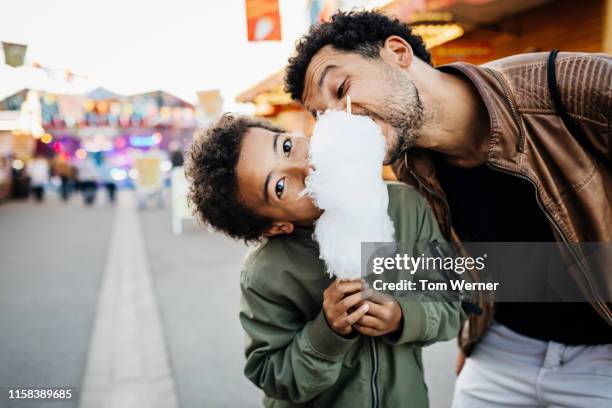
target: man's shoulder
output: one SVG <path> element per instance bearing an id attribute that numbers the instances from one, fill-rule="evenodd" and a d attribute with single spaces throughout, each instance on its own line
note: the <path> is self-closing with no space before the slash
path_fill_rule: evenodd
<path id="1" fill-rule="evenodd" d="M 606 123 L 605 112 L 594 109 L 597 101 L 605 101 L 605 95 L 609 90 L 609 84 L 612 80 L 612 59 L 609 55 L 598 53 L 570 52 L 559 52 L 555 59 L 555 68 L 557 84 L 569 112 L 579 116 L 589 118 L 600 123 Z M 492 69 L 502 74 L 510 87 L 518 108 L 523 111 L 544 113 L 555 111 L 549 91 L 548 76 L 548 66 L 549 52 L 520 54 L 489 62 L 480 67 L 487 69 Z"/>
<path id="2" fill-rule="evenodd" d="M 550 52 L 538 52 L 534 53 L 526 53 L 513 55 L 488 62 L 479 67 L 495 69 L 502 72 L 512 73 L 514 74 L 521 70 L 531 67 L 536 67 L 547 66 Z M 585 61 L 610 63 L 612 59 L 609 55 L 601 53 L 571 52 L 558 52 L 556 59 L 557 64 Z"/>

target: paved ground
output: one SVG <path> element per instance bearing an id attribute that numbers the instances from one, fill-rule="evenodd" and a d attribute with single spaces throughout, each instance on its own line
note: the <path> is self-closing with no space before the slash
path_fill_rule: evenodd
<path id="1" fill-rule="evenodd" d="M 85 208 L 77 201 L 66 205 L 52 199 L 42 204 L 13 202 L 0 205 L 0 387 L 36 385 L 61 385 L 80 386 L 85 367 L 93 319 L 96 311 L 96 301 L 107 256 L 109 239 L 114 210 L 106 207 Z M 76 402 L 68 404 L 50 403 L 55 407 L 67 406 L 76 407 Z M 0 398 L 0 407 L 9 407 L 7 399 Z M 37 406 L 26 403 L 12 406 Z"/>
<path id="2" fill-rule="evenodd" d="M 262 393 L 242 375 L 244 338 L 238 319 L 239 303 L 239 268 L 246 247 L 243 243 L 232 241 L 219 234 L 210 233 L 194 225 L 187 227 L 182 235 L 177 237 L 172 235 L 170 214 L 166 211 L 150 210 L 141 213 L 141 224 L 149 259 L 149 263 L 160 308 L 180 400 L 182 407 L 259 407 Z"/>
<path id="3" fill-rule="evenodd" d="M 163 333 L 159 310 L 145 253 L 136 202 L 132 194 L 121 194 L 118 201 L 112 230 L 110 247 L 98 300 L 97 310 L 80 402 L 81 408 L 176 408 L 178 404 L 177 394 Z"/>
<path id="4" fill-rule="evenodd" d="M 243 334 L 237 318 L 239 298 L 238 277 L 240 263 L 245 250 L 245 245 L 191 226 L 179 237 L 172 236 L 169 210 L 152 209 L 141 212 L 113 210 L 105 207 L 83 208 L 80 202 L 63 205 L 54 200 L 40 206 L 30 203 L 11 203 L 0 205 L 0 325 L 0 386 L 65 384 L 81 387 L 86 371 L 90 374 L 96 357 L 115 349 L 116 356 L 128 352 L 141 357 L 130 359 L 97 358 L 110 365 L 100 365 L 92 371 L 105 374 L 97 378 L 114 378 L 115 386 L 127 383 L 115 380 L 122 379 L 148 387 L 152 369 L 142 365 L 142 356 L 154 354 L 156 362 L 155 369 L 172 377 L 172 385 L 180 407 L 260 407 L 261 393 L 243 377 Z M 432 408 L 449 407 L 454 379 L 454 341 L 428 347 L 423 354 Z M 0 398 L 0 407 L 25 406 L 76 407 L 77 403 L 8 405 L 6 400 Z M 121 230 L 114 226 L 118 217 L 122 217 Z M 99 354 L 100 344 L 113 344 Z M 107 402 L 89 406 L 120 406 Z M 95 338 L 115 339 L 104 343 Z M 85 381 L 86 388 L 91 390 L 91 382 Z M 144 343 L 146 351 L 137 348 Z M 124 406 L 132 406 L 123 399 Z"/>

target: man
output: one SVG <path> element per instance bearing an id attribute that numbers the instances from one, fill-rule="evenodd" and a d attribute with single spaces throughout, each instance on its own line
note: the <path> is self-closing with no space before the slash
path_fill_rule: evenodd
<path id="1" fill-rule="evenodd" d="M 571 250 L 572 282 L 590 303 L 498 303 L 492 306 L 483 304 L 484 314 L 472 316 L 463 328 L 460 343 L 465 354 L 473 353 L 464 365 L 459 359 L 458 372 L 463 367 L 455 392 L 455 407 L 571 406 L 575 407 L 612 405 L 612 273 L 586 268 L 583 256 L 569 243 L 612 242 L 612 183 L 610 126 L 612 59 L 604 54 L 563 53 L 537 53 L 510 57 L 481 66 L 457 63 L 434 69 L 422 40 L 400 22 L 373 12 L 338 13 L 328 22 L 315 25 L 299 42 L 286 70 L 286 90 L 312 114 L 328 109 L 343 109 L 350 94 L 353 114 L 368 115 L 381 126 L 388 145 L 387 163 L 393 163 L 398 178 L 417 187 L 426 196 L 447 239 L 486 242 L 528 242 L 559 241 Z"/>
<path id="2" fill-rule="evenodd" d="M 44 190 L 49 181 L 49 172 L 50 170 L 48 161 L 41 153 L 37 153 L 33 159 L 29 161 L 26 167 L 26 172 L 30 178 L 30 187 L 36 202 L 41 203 L 44 199 Z"/>
<path id="3" fill-rule="evenodd" d="M 421 346 L 455 337 L 463 314 L 457 301 L 414 301 L 407 298 L 382 298 L 363 288 L 361 282 L 331 280 L 321 260 L 317 243 L 312 238 L 313 224 L 322 213 L 308 196 L 301 195 L 310 167 L 308 163 L 309 139 L 285 133 L 270 123 L 244 118 L 226 116 L 207 129 L 206 136 L 196 140 L 188 154 L 187 174 L 191 182 L 189 198 L 199 219 L 233 238 L 259 242 L 247 253 L 241 275 L 242 297 L 240 319 L 247 336 L 245 375 L 266 394 L 264 404 L 268 407 L 428 407 L 427 392 L 422 369 Z M 401 242 L 442 242 L 443 238 L 431 213 L 424 201 L 413 188 L 397 183 L 388 186 L 389 201 L 388 213 L 395 226 L 395 238 Z"/>

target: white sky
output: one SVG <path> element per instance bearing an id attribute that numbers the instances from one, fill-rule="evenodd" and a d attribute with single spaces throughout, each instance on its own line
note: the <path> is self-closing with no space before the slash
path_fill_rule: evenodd
<path id="1" fill-rule="evenodd" d="M 246 42 L 245 0 L 97 0 L 10 0 L 0 5 L 0 41 L 28 44 L 26 63 L 35 61 L 45 66 L 71 70 L 76 73 L 86 75 L 92 84 L 103 86 L 117 93 L 128 94 L 162 89 L 192 102 L 196 101 L 196 90 L 221 89 L 227 111 L 238 108 L 234 102 L 236 95 L 284 66 L 293 49 L 293 42 L 308 29 L 307 0 L 280 0 L 283 42 Z M 0 97 L 14 91 L 15 80 L 10 78 L 7 65 L 0 69 Z M 380 1 L 360 1 L 369 6 Z M 0 51 L 0 65 L 4 57 Z"/>

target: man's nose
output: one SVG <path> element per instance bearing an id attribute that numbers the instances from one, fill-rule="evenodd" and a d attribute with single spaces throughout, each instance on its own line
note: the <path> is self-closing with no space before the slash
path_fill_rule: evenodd
<path id="1" fill-rule="evenodd" d="M 341 110 L 346 111 L 347 102 L 347 98 L 345 97 L 339 100 L 334 97 L 329 96 L 324 99 L 322 104 L 317 107 L 317 114 L 323 113 L 326 110 Z"/>

